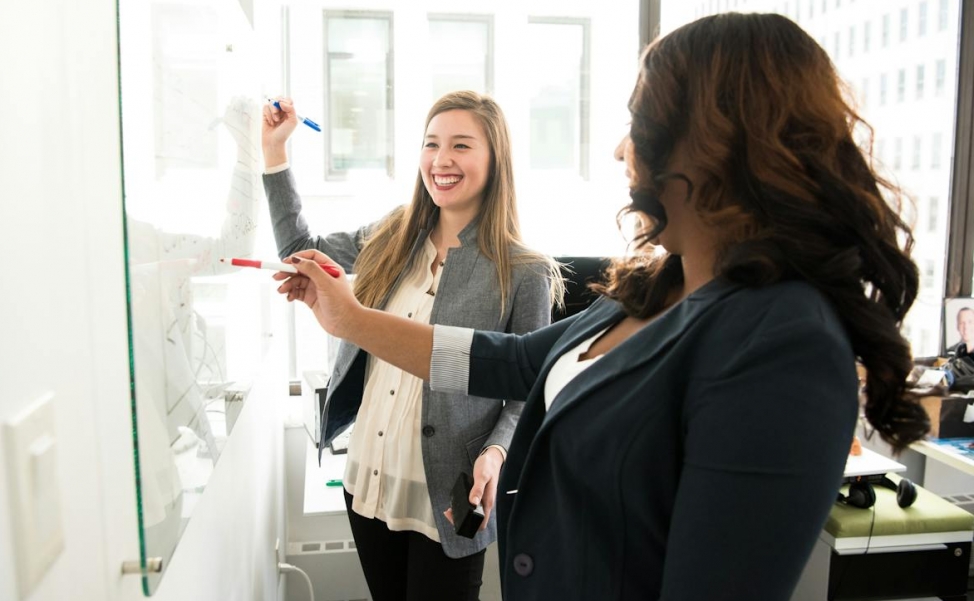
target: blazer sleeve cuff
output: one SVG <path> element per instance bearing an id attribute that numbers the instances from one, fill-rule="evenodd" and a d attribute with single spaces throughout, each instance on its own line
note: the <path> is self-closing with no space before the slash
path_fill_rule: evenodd
<path id="1" fill-rule="evenodd" d="M 454 391 L 466 394 L 468 389 L 469 375 L 470 351 L 475 330 L 467 328 L 439 325 L 434 325 L 433 342 L 430 371 L 430 389 L 440 391 Z"/>

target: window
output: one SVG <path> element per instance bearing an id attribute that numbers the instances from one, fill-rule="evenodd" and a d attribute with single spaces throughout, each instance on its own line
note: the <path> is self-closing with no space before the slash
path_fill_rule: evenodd
<path id="1" fill-rule="evenodd" d="M 946 71 L 945 59 L 938 59 L 936 62 L 936 71 L 935 94 L 937 97 L 942 96 L 944 92 Z"/>
<path id="2" fill-rule="evenodd" d="M 860 90 L 860 97 L 862 106 L 865 107 L 868 105 L 869 77 L 864 77 L 862 80 Z"/>
<path id="3" fill-rule="evenodd" d="M 487 16 L 441 15 L 429 15 L 429 37 L 430 47 L 436 51 L 431 52 L 432 101 L 434 101 L 448 92 L 460 90 L 469 90 L 492 95 L 493 85 L 492 18 Z"/>
<path id="4" fill-rule="evenodd" d="M 890 25 L 890 14 L 884 14 L 882 18 L 881 47 L 887 47 L 889 43 Z"/>
<path id="5" fill-rule="evenodd" d="M 900 12 L 900 31 L 899 40 L 902 42 L 906 41 L 908 36 L 908 8 L 903 8 Z"/>
<path id="6" fill-rule="evenodd" d="M 935 196 L 929 197 L 927 208 L 927 233 L 936 233 L 938 230 L 939 208 L 939 198 Z"/>
<path id="7" fill-rule="evenodd" d="M 893 169 L 898 171 L 901 167 L 902 161 L 902 138 L 897 137 L 894 141 L 894 152 Z"/>
<path id="8" fill-rule="evenodd" d="M 328 106 L 326 136 L 326 171 L 329 177 L 344 177 L 352 170 L 383 174 L 392 178 L 394 157 L 391 150 L 394 132 L 393 121 L 392 19 L 389 13 L 358 13 L 325 11 L 324 22 L 326 51 L 325 70 L 325 86 Z"/>
<path id="9" fill-rule="evenodd" d="M 834 35 L 834 45 L 833 60 L 837 62 L 840 57 L 840 35 L 837 31 Z"/>
<path id="10" fill-rule="evenodd" d="M 943 31 L 947 29 L 949 15 L 948 6 L 948 0 L 939 0 L 938 21 L 938 31 Z"/>
<path id="11" fill-rule="evenodd" d="M 931 168 L 938 169 L 941 167 L 941 156 L 942 134 L 938 132 L 933 134 L 932 138 L 931 153 Z"/>
<path id="12" fill-rule="evenodd" d="M 886 143 L 885 139 L 882 138 L 877 141 L 876 146 L 876 159 L 878 159 L 878 162 L 881 163 L 885 160 L 885 149 Z"/>
<path id="13" fill-rule="evenodd" d="M 924 91 L 925 68 L 922 64 L 916 66 L 916 99 L 922 99 Z"/>
<path id="14" fill-rule="evenodd" d="M 927 259 L 922 262 L 922 267 L 920 287 L 928 289 L 933 287 L 935 282 L 935 264 L 933 260 Z"/>
<path id="15" fill-rule="evenodd" d="M 848 45 L 848 56 L 854 56 L 855 40 L 855 26 L 849 26 Z"/>
<path id="16" fill-rule="evenodd" d="M 920 168 L 921 160 L 921 136 L 914 136 L 913 143 L 913 147 L 911 168 L 914 170 L 918 170 Z"/>
<path id="17" fill-rule="evenodd" d="M 918 36 L 922 37 L 926 34 L 927 20 L 927 2 L 923 0 L 920 4 L 918 8 Z"/>
<path id="18" fill-rule="evenodd" d="M 864 22 L 863 31 L 863 52 L 868 53 L 870 49 L 871 29 L 871 21 Z"/>
<path id="19" fill-rule="evenodd" d="M 906 80 L 905 69 L 899 69 L 897 76 L 897 102 L 903 102 L 905 98 Z"/>
<path id="20" fill-rule="evenodd" d="M 879 104 L 882 106 L 886 104 L 887 92 L 887 74 L 884 73 L 880 75 L 880 89 L 879 93 L 880 95 Z"/>
<path id="21" fill-rule="evenodd" d="M 533 51 L 525 59 L 531 76 L 527 93 L 530 100 L 530 164 L 532 169 L 570 171 L 584 178 L 588 178 L 588 119 L 589 85 L 588 67 L 589 57 L 589 33 L 587 21 L 570 19 L 548 20 L 531 18 L 529 27 Z"/>

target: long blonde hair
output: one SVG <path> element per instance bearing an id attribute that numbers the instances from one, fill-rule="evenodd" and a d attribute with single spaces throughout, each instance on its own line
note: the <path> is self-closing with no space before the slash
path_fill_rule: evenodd
<path id="1" fill-rule="evenodd" d="M 490 170 L 478 215 L 478 246 L 481 253 L 495 264 L 498 275 L 502 314 L 511 291 L 513 266 L 519 264 L 534 264 L 547 273 L 552 283 L 551 302 L 560 304 L 565 289 L 557 263 L 547 256 L 527 248 L 522 241 L 518 217 L 511 154 L 510 136 L 506 120 L 499 106 L 490 97 L 470 91 L 459 91 L 445 94 L 430 108 L 423 133 L 437 114 L 452 110 L 464 110 L 477 118 L 485 133 L 490 151 Z M 413 245 L 421 230 L 426 227 L 437 208 L 423 182 L 422 173 L 418 173 L 411 203 L 395 210 L 371 233 L 355 263 L 355 295 L 363 305 L 374 308 L 385 300 L 400 273 L 407 268 Z"/>

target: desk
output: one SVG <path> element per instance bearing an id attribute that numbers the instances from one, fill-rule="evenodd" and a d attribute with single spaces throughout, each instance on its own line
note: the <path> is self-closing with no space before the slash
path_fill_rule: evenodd
<path id="1" fill-rule="evenodd" d="M 910 448 L 932 459 L 938 461 L 969 475 L 974 475 L 974 450 L 968 446 L 974 443 L 974 438 L 952 438 L 948 439 L 930 439 L 915 443 Z"/>
<path id="2" fill-rule="evenodd" d="M 906 470 L 906 466 L 879 453 L 863 447 L 861 455 L 855 456 L 849 454 L 843 476 L 847 481 L 862 476 L 868 476 L 881 475 L 892 472 L 900 472 Z"/>

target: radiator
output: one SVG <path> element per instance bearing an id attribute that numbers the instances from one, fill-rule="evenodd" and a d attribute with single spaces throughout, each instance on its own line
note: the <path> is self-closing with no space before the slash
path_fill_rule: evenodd
<path id="1" fill-rule="evenodd" d="M 330 540 L 324 541 L 292 542 L 287 545 L 286 562 L 303 570 L 308 574 L 314 587 L 315 601 L 371 601 L 366 582 L 361 567 L 353 540 Z M 288 574 L 286 601 L 309 601 L 306 584 L 300 574 Z"/>

